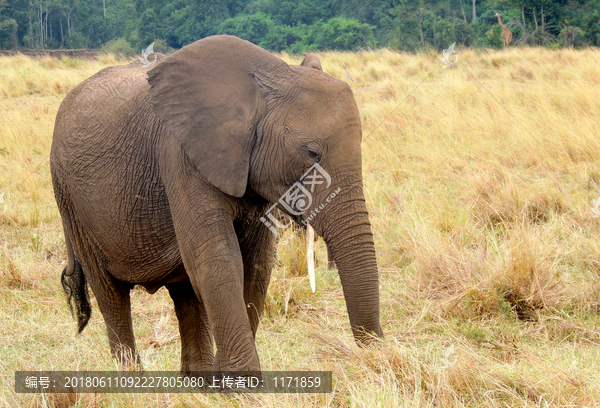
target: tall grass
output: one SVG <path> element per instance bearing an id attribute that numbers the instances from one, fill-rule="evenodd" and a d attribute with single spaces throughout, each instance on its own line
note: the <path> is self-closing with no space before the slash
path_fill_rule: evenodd
<path id="1" fill-rule="evenodd" d="M 364 350 L 356 346 L 351 336 L 341 288 L 336 272 L 326 268 L 326 249 L 318 242 L 317 294 L 310 292 L 300 240 L 282 239 L 257 342 L 264 370 L 312 369 L 333 370 L 335 390 L 330 395 L 91 395 L 32 397 L 11 392 L 13 372 L 19 369 L 114 369 L 106 339 L 104 324 L 96 306 L 89 327 L 78 337 L 61 292 L 58 275 L 66 261 L 60 221 L 53 199 L 47 159 L 56 109 L 69 89 L 104 66 L 116 63 L 111 57 L 93 61 L 14 58 L 0 58 L 0 194 L 5 193 L 6 212 L 0 203 L 0 334 L 3 340 L 1 405 L 10 406 L 269 406 L 441 406 L 445 407 L 588 406 L 600 405 L 600 243 L 600 220 L 589 206 L 600 194 L 600 51 L 593 49 L 552 51 L 536 48 L 513 48 L 503 51 L 458 50 L 458 63 L 447 70 L 434 52 L 412 55 L 388 51 L 319 54 L 324 71 L 352 86 L 363 121 L 363 158 L 365 191 L 376 241 L 381 279 L 382 323 L 386 337 L 379 345 Z M 178 370 L 179 361 L 177 324 L 168 295 L 163 289 L 154 295 L 136 289 L 132 300 L 137 346 L 149 370 Z M 303 56 L 281 55 L 287 62 L 299 64 Z"/>

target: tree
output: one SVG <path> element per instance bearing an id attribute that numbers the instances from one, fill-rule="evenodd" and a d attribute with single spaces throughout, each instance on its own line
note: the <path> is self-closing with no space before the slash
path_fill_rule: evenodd
<path id="1" fill-rule="evenodd" d="M 274 23 L 270 17 L 263 13 L 260 12 L 255 14 L 247 16 L 239 16 L 224 21 L 219 28 L 219 34 L 226 34 L 233 35 L 251 42 L 258 45 L 260 43 L 266 38 L 268 33 L 274 27 Z"/>
<path id="2" fill-rule="evenodd" d="M 0 0 L 0 49 L 7 49 L 16 48 L 17 44 L 17 33 L 18 25 L 16 19 L 9 18 L 3 19 L 2 15 L 2 11 L 7 8 L 7 0 Z"/>
<path id="3" fill-rule="evenodd" d="M 124 38 L 138 51 L 153 41 L 163 38 L 169 47 L 179 48 L 201 38 L 223 32 L 239 35 L 271 50 L 301 52 L 310 49 L 343 49 L 375 44 L 406 50 L 414 50 L 431 47 L 439 50 L 455 41 L 465 46 L 492 47 L 497 45 L 495 12 L 501 12 L 503 21 L 514 33 L 513 44 L 526 44 L 546 46 L 573 46 L 600 45 L 600 0 L 508 0 L 502 1 L 450 0 L 129 0 L 0 0 L 0 47 L 55 48 L 101 47 L 115 38 Z M 467 7 L 471 7 L 470 21 L 466 15 Z"/>
<path id="4" fill-rule="evenodd" d="M 7 19 L 0 21 L 0 49 L 12 49 L 16 48 L 17 44 L 17 30 L 18 26 L 16 20 L 12 19 Z"/>
<path id="5" fill-rule="evenodd" d="M 355 20 L 351 20 L 341 17 L 337 17 L 331 19 L 325 23 L 316 23 L 311 27 L 307 36 L 304 40 L 308 49 L 325 49 L 352 50 L 358 47 L 375 46 L 375 41 L 372 32 L 374 27 L 367 24 L 362 24 Z"/>

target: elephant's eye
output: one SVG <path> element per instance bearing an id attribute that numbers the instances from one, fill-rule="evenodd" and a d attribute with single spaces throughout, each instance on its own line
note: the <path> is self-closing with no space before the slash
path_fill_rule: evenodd
<path id="1" fill-rule="evenodd" d="M 309 149 L 308 148 L 308 153 L 310 157 L 318 162 L 319 160 L 320 162 L 320 157 L 319 153 L 313 150 Z"/>

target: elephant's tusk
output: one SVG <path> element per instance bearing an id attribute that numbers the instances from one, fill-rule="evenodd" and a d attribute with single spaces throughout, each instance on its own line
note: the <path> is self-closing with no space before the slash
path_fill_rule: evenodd
<path id="1" fill-rule="evenodd" d="M 316 282 L 314 264 L 314 229 L 309 225 L 307 225 L 305 237 L 306 241 L 306 254 L 308 270 L 309 279 L 312 292 L 315 293 L 316 289 Z"/>

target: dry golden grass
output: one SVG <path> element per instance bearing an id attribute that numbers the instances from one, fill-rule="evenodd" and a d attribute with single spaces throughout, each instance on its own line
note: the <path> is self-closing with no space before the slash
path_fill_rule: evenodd
<path id="1" fill-rule="evenodd" d="M 233 406 L 439 407 L 598 406 L 600 402 L 600 221 L 589 206 L 600 193 L 600 50 L 548 50 L 534 48 L 501 51 L 458 50 L 458 64 L 447 70 L 434 53 L 412 55 L 387 51 L 318 54 L 326 72 L 351 84 L 361 111 L 366 194 L 374 230 L 381 275 L 382 322 L 386 338 L 376 348 L 358 349 L 351 336 L 337 272 L 326 269 L 326 252 L 322 242 L 318 243 L 317 294 L 311 294 L 298 241 L 284 239 L 279 249 L 280 262 L 273 277 L 257 341 L 264 370 L 312 369 L 333 371 L 335 389 L 331 395 L 76 395 L 37 397 L 12 392 L 14 370 L 116 369 L 109 353 L 102 317 L 96 307 L 88 328 L 78 337 L 60 288 L 59 274 L 65 263 L 64 239 L 52 192 L 47 159 L 57 107 L 69 89 L 104 66 L 119 63 L 110 56 L 95 61 L 13 58 L 0 58 L 0 192 L 7 207 L 0 206 L 0 306 L 2 349 L 0 406 L 29 407 Z M 136 289 L 132 300 L 137 345 L 148 370 L 177 370 L 180 362 L 176 320 L 168 294 L 162 289 L 153 296 Z M 289 62 L 300 63 L 301 56 L 281 56 Z M 346 63 L 353 81 L 348 80 L 341 63 Z"/>

